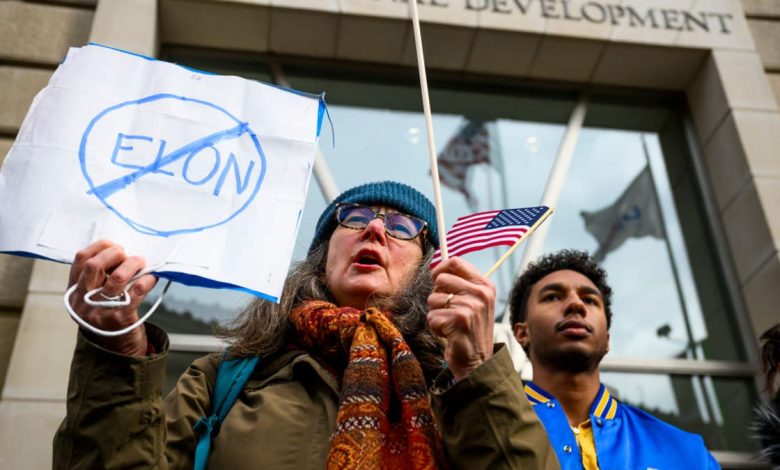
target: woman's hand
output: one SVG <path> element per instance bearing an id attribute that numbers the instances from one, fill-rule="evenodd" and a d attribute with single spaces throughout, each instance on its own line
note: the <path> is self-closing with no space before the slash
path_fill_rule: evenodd
<path id="1" fill-rule="evenodd" d="M 84 294 L 99 287 L 103 287 L 103 291 L 93 296 L 93 300 L 100 300 L 101 294 L 106 297 L 121 296 L 133 276 L 144 268 L 146 263 L 142 257 L 127 255 L 121 246 L 109 241 L 101 240 L 90 245 L 77 253 L 71 268 L 69 278 L 69 286 L 79 285 L 70 298 L 71 306 L 78 316 L 90 324 L 100 329 L 114 331 L 129 326 L 138 320 L 137 308 L 157 282 L 153 275 L 145 275 L 138 279 L 129 290 L 131 302 L 128 306 L 107 308 L 90 306 L 84 302 Z M 147 352 L 147 339 L 144 324 L 124 335 L 113 337 L 98 336 L 82 330 L 93 342 L 109 350 L 122 354 L 136 356 L 144 356 Z"/>
<path id="2" fill-rule="evenodd" d="M 442 262 L 433 269 L 434 291 L 428 298 L 429 313 L 428 324 L 434 333 L 446 339 L 445 359 L 451 372 L 457 380 L 461 380 L 492 356 L 495 301 L 496 293 L 495 286 L 477 270 L 475 266 L 459 258 L 455 257 Z"/>

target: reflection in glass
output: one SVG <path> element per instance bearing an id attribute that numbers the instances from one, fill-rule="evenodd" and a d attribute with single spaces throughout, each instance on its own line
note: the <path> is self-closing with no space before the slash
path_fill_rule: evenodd
<path id="1" fill-rule="evenodd" d="M 169 290 L 157 311 L 151 316 L 150 321 L 170 333 L 185 334 L 197 334 L 212 335 L 214 326 L 220 324 L 225 324 L 234 319 L 244 305 L 251 300 L 252 296 L 238 291 L 197 288 L 174 283 Z M 165 281 L 161 280 L 140 307 L 140 311 L 146 311 L 160 294 Z"/>
<path id="2" fill-rule="evenodd" d="M 754 450 L 749 429 L 752 407 L 757 398 L 752 382 L 748 379 L 722 378 L 695 376 L 618 373 L 601 373 L 601 380 L 621 402 L 644 409 L 659 418 L 684 430 L 702 435 L 708 448 L 715 450 L 743 451 L 749 452 Z"/>
<path id="3" fill-rule="evenodd" d="M 669 196 L 668 188 L 660 188 L 655 181 L 665 178 L 665 173 L 651 164 L 645 143 L 647 139 L 657 147 L 657 139 L 635 132 L 598 129 L 583 129 L 545 246 L 546 251 L 575 247 L 588 250 L 600 257 L 614 291 L 611 353 L 618 356 L 677 357 L 689 342 L 686 318 L 695 312 L 683 310 L 684 303 L 678 287 L 681 280 L 675 264 L 682 261 L 671 259 L 666 225 L 678 224 L 674 207 L 661 207 L 670 211 L 662 216 L 658 201 Z M 671 341 L 660 340 L 653 332 L 665 325 L 683 342 L 683 348 Z M 601 223 L 601 227 L 588 227 L 588 221 Z M 704 325 L 697 310 L 698 324 Z"/>
<path id="4" fill-rule="evenodd" d="M 614 291 L 611 355 L 703 359 L 745 360 L 744 349 L 734 334 L 734 319 L 710 244 L 678 117 L 670 105 L 597 95 L 592 99 L 555 214 L 550 218 L 544 252 L 573 247 L 601 253 Z M 539 93 L 492 86 L 432 86 L 433 121 L 442 173 L 445 222 L 449 228 L 458 217 L 479 210 L 539 205 L 575 96 L 556 92 Z M 393 81 L 374 75 L 364 79 L 340 79 L 336 69 L 320 74 L 287 65 L 284 73 L 293 88 L 316 93 L 326 89 L 330 113 L 338 138 L 336 147 L 327 128 L 323 130 L 320 148 L 340 190 L 371 181 L 393 179 L 412 185 L 432 199 L 432 186 L 417 82 Z M 230 320 L 248 298 L 232 292 L 204 291 L 176 286 L 164 304 L 174 332 L 207 331 L 210 323 Z M 167 58 L 205 69 L 267 78 L 266 65 L 238 56 L 169 49 Z M 318 217 L 327 204 L 315 181 L 310 187 L 294 252 L 294 261 L 305 258 Z M 505 313 L 505 301 L 524 255 L 522 248 L 491 277 L 498 289 L 497 317 Z M 657 217 L 612 244 L 606 242 L 622 226 L 654 210 Z M 503 247 L 465 256 L 484 272 L 505 252 Z M 620 210 L 619 201 L 638 202 Z M 598 213 L 606 214 L 599 220 L 587 217 Z"/>

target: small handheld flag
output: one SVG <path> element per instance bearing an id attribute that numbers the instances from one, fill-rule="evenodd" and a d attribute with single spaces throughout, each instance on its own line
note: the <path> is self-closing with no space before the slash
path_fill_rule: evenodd
<path id="1" fill-rule="evenodd" d="M 491 247 L 504 245 L 513 247 L 485 274 L 489 277 L 497 268 L 552 212 L 551 208 L 544 206 L 535 207 L 498 210 L 480 212 L 458 218 L 446 236 L 450 256 L 457 256 Z M 441 253 L 437 249 L 429 266 L 433 268 L 442 261 Z"/>

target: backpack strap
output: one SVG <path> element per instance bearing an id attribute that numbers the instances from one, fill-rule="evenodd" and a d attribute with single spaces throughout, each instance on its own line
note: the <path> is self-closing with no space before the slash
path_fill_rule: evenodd
<path id="1" fill-rule="evenodd" d="M 194 463 L 194 470 L 206 470 L 208 458 L 212 441 L 219 432 L 221 424 L 236 400 L 240 392 L 258 363 L 259 357 L 238 358 L 229 360 L 224 360 L 226 351 L 219 365 L 216 382 L 212 399 L 212 412 L 211 416 L 200 418 L 193 427 L 198 441 L 196 447 Z"/>

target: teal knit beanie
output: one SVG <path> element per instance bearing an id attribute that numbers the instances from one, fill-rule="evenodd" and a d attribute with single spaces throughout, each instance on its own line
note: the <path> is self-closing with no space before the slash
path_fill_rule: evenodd
<path id="1" fill-rule="evenodd" d="M 383 181 L 364 184 L 350 189 L 344 192 L 331 202 L 321 215 L 317 224 L 314 237 L 309 249 L 310 254 L 319 244 L 327 242 L 338 224 L 335 218 L 335 208 L 338 203 L 355 203 L 369 205 L 380 205 L 390 207 L 396 210 L 423 220 L 427 222 L 427 241 L 437 249 L 439 244 L 435 206 L 421 193 L 408 185 L 392 181 Z"/>

